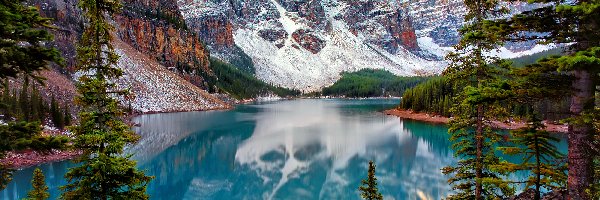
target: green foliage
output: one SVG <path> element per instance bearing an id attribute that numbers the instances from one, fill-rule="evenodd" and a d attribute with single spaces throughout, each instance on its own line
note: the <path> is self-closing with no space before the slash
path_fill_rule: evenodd
<path id="1" fill-rule="evenodd" d="M 125 13 L 130 12 L 140 15 L 147 18 L 161 20 L 166 22 L 174 27 L 178 29 L 189 30 L 188 26 L 187 25 L 184 20 L 179 18 L 178 16 L 174 16 L 160 10 L 161 9 L 141 8 L 135 7 L 131 5 L 125 5 L 124 7 Z"/>
<path id="2" fill-rule="evenodd" d="M 452 187 L 458 191 L 457 194 L 450 196 L 449 199 L 494 199 L 498 197 L 511 196 L 514 192 L 514 188 L 510 187 L 510 182 L 506 180 L 507 172 L 496 167 L 502 162 L 494 148 L 502 140 L 502 135 L 494 130 L 489 124 L 483 120 L 476 120 L 480 117 L 484 119 L 494 119 L 500 112 L 498 109 L 498 102 L 506 97 L 498 95 L 508 93 L 503 88 L 505 84 L 496 84 L 495 90 L 487 87 L 480 88 L 469 86 L 465 87 L 464 90 L 456 99 L 462 99 L 462 101 L 454 106 L 451 111 L 455 117 L 451 120 L 449 132 L 451 135 L 450 140 L 455 153 L 455 157 L 460 159 L 455 166 L 449 166 L 442 169 L 443 174 L 455 175 L 447 181 L 454 186 Z M 476 190 L 479 185 L 481 189 L 478 197 Z"/>
<path id="3" fill-rule="evenodd" d="M 600 62 L 600 22 L 600 1 L 594 0 L 588 1 L 529 0 L 529 3 L 537 3 L 537 8 L 508 18 L 497 19 L 489 25 L 498 28 L 498 35 L 501 40 L 527 40 L 542 43 L 570 44 L 567 55 L 554 57 L 537 63 L 554 69 L 559 72 L 568 72 L 564 75 L 571 75 L 570 80 L 572 84 L 568 87 L 572 92 L 567 93 L 572 98 L 571 105 L 572 117 L 569 121 L 569 152 L 568 161 L 569 165 L 568 190 L 571 199 L 591 199 L 587 191 L 593 180 L 593 162 L 592 145 L 589 144 L 594 134 L 592 120 L 586 119 L 586 113 L 592 112 L 595 108 L 593 99 L 596 94 L 595 90 L 599 84 L 598 73 Z M 545 34 L 525 34 L 529 32 L 543 33 Z"/>
<path id="4" fill-rule="evenodd" d="M 42 129 L 39 123 L 35 122 L 10 122 L 6 125 L 0 126 L 0 144 L 0 159 L 5 156 L 5 152 L 17 150 L 31 149 L 35 151 L 43 152 L 48 152 L 53 149 L 63 149 L 68 147 L 67 145 L 69 141 L 68 137 L 60 136 L 43 136 L 41 133 Z M 2 163 L 0 166 L 0 190 L 4 189 L 6 185 L 11 179 L 12 170 L 7 168 L 8 163 Z"/>
<path id="5" fill-rule="evenodd" d="M 49 189 L 45 182 L 45 177 L 41 170 L 37 167 L 34 171 L 32 181 L 31 181 L 33 189 L 29 192 L 27 196 L 27 200 L 45 200 L 49 198 L 50 194 L 48 193 L 48 189 Z"/>
<path id="6" fill-rule="evenodd" d="M 29 104 L 30 101 L 29 96 L 27 91 L 28 89 L 29 84 L 27 83 L 29 82 L 26 78 L 25 81 L 23 85 L 19 96 L 19 104 L 23 120 L 28 121 L 30 121 L 32 117 L 31 116 L 31 112 Z"/>
<path id="7" fill-rule="evenodd" d="M 392 96 L 400 96 L 409 88 L 413 87 L 430 78 L 428 77 L 399 77 L 385 70 L 373 69 L 363 69 L 356 72 L 344 72 L 340 75 L 343 76 L 331 86 L 327 87 L 322 90 L 322 95 L 329 96 L 342 96 L 355 98 L 358 97 L 363 97 Z"/>
<path id="8" fill-rule="evenodd" d="M 36 72 L 46 69 L 48 64 L 52 62 L 61 64 L 62 60 L 57 49 L 45 47 L 45 43 L 53 40 L 52 34 L 42 28 L 51 28 L 51 19 L 41 17 L 37 9 L 32 6 L 26 6 L 22 0 L 0 0 L 0 81 L 4 83 L 1 105 L 5 119 L 9 121 L 7 125 L 0 125 L 0 160 L 7 151 L 27 149 L 42 151 L 47 151 L 53 148 L 64 148 L 68 139 L 61 137 L 55 137 L 41 136 L 41 125 L 36 122 L 29 123 L 25 122 L 11 122 L 13 117 L 22 120 L 37 120 L 43 118 L 40 114 L 41 106 L 30 106 L 32 102 L 39 105 L 39 99 L 35 89 L 32 98 L 27 93 L 29 77 L 39 82 L 43 80 Z M 7 163 L 0 163 L 0 190 L 4 189 L 11 178 L 12 172 Z M 10 92 L 8 85 L 8 78 L 26 77 L 21 94 L 17 95 L 16 91 Z"/>
<path id="9" fill-rule="evenodd" d="M 587 191 L 590 193 L 592 199 L 600 199 L 600 156 L 596 156 L 594 163 L 595 168 L 594 169 L 594 175 L 595 173 L 594 181 L 591 188 Z M 600 138 L 597 138 L 596 141 L 596 145 L 599 146 L 600 146 Z M 596 150 L 597 152 L 599 151 L 597 150 Z"/>
<path id="10" fill-rule="evenodd" d="M 400 108 L 405 109 L 409 109 L 418 112 L 436 113 L 437 114 L 448 117 L 451 115 L 450 110 L 453 105 L 452 101 L 455 91 L 453 84 L 450 83 L 447 78 L 441 77 L 436 77 L 405 91 L 402 97 Z"/>
<path id="11" fill-rule="evenodd" d="M 146 192 L 147 185 L 153 177 L 145 176 L 144 172 L 136 170 L 136 162 L 123 155 L 124 146 L 135 143 L 139 138 L 123 120 L 125 112 L 120 106 L 118 100 L 114 97 L 127 94 L 127 91 L 119 90 L 114 80 L 122 77 L 122 71 L 115 66 L 119 58 L 111 44 L 112 39 L 111 32 L 114 28 L 108 21 L 107 17 L 120 11 L 121 7 L 119 1 L 108 1 L 80 0 L 79 5 L 88 21 L 77 50 L 77 57 L 79 62 L 78 69 L 82 74 L 77 85 L 79 95 L 74 101 L 83 108 L 79 114 L 80 124 L 69 128 L 75 136 L 74 145 L 84 153 L 77 160 L 81 165 L 70 169 L 65 176 L 69 183 L 61 188 L 64 192 L 60 198 L 65 199 L 148 199 Z"/>
<path id="12" fill-rule="evenodd" d="M 0 141 L 0 156 L 3 156 L 3 153 L 7 151 L 30 149 L 43 152 L 47 152 L 53 149 L 59 149 L 64 148 L 64 145 L 69 141 L 67 137 L 61 136 L 42 136 L 41 133 L 42 129 L 39 123 L 17 122 L 10 122 L 4 126 L 0 126 L 0 136 L 4 139 Z"/>
<path id="13" fill-rule="evenodd" d="M 593 111 L 586 114 L 586 119 L 591 120 L 595 131 L 595 135 L 591 144 L 594 156 L 593 160 L 594 164 L 593 171 L 594 169 L 594 178 L 590 188 L 585 191 L 591 195 L 591 199 L 600 199 L 600 108 L 596 107 Z"/>
<path id="14" fill-rule="evenodd" d="M 560 153 L 555 145 L 560 139 L 543 130 L 545 126 L 541 123 L 539 119 L 533 116 L 528 126 L 511 132 L 513 146 L 500 148 L 506 155 L 517 155 L 524 158 L 521 163 L 512 163 L 504 162 L 497 166 L 499 168 L 508 172 L 523 171 L 528 171 L 530 175 L 525 182 L 526 183 L 525 190 L 533 186 L 535 190 L 535 200 L 541 199 L 542 188 L 549 190 L 557 189 L 566 185 L 566 166 L 559 163 L 565 157 Z"/>
<path id="15" fill-rule="evenodd" d="M 55 127 L 57 127 L 61 129 L 63 129 L 65 125 L 64 122 L 64 118 L 62 110 L 59 108 L 58 104 L 55 99 L 53 95 L 51 99 L 50 109 L 50 113 L 52 121 Z"/>
<path id="16" fill-rule="evenodd" d="M 0 191 L 1 191 L 6 188 L 8 183 L 12 180 L 12 173 L 14 170 L 10 168 L 9 169 L 8 163 L 0 163 Z"/>
<path id="17" fill-rule="evenodd" d="M 9 89 L 8 83 L 5 83 L 5 87 L 2 93 L 2 97 L 0 99 L 0 104 L 5 105 L 0 110 L 2 110 L 4 116 L 3 118 L 10 121 L 14 118 L 18 121 L 35 122 L 45 122 L 48 115 L 52 121 L 54 126 L 63 130 L 66 121 L 72 121 L 72 116 L 61 113 L 63 112 L 53 96 L 49 108 L 48 106 L 48 102 L 43 98 L 35 85 L 29 85 L 28 82 L 24 82 L 22 89 L 18 92 L 11 93 Z M 68 113 L 68 108 L 65 106 L 63 111 Z"/>
<path id="18" fill-rule="evenodd" d="M 512 66 L 515 67 L 521 68 L 529 65 L 534 64 L 540 59 L 550 57 L 557 55 L 563 55 L 565 50 L 564 48 L 555 48 L 528 55 L 527 55 L 511 59 L 512 63 Z"/>
<path id="19" fill-rule="evenodd" d="M 229 63 L 239 69 L 243 71 L 251 74 L 255 74 L 255 67 L 253 62 L 250 56 L 249 56 L 240 48 L 236 45 L 234 48 L 233 52 L 234 56 L 233 56 L 229 59 Z"/>
<path id="20" fill-rule="evenodd" d="M 229 94 L 238 99 L 256 98 L 262 95 L 275 94 L 282 97 L 295 96 L 299 95 L 301 93 L 295 90 L 291 90 L 267 84 L 256 78 L 251 74 L 238 69 L 231 65 L 216 59 L 212 58 L 210 60 L 210 67 L 213 73 L 214 74 L 202 74 L 206 82 L 208 83 L 210 92 L 220 92 L 215 89 L 216 88 Z"/>
<path id="21" fill-rule="evenodd" d="M 376 165 L 371 160 L 369 163 L 368 175 L 367 178 L 362 180 L 361 183 L 362 185 L 358 188 L 361 192 L 361 196 L 363 199 L 370 200 L 383 200 L 383 198 L 382 194 L 378 191 L 377 184 L 377 179 L 375 176 Z"/>
<path id="22" fill-rule="evenodd" d="M 32 77 L 36 80 L 43 80 L 35 72 L 45 69 L 50 62 L 61 63 L 62 61 L 58 50 L 54 48 L 47 48 L 44 44 L 53 40 L 52 35 L 46 30 L 41 28 L 50 28 L 52 23 L 50 19 L 41 17 L 36 7 L 24 5 L 25 0 L 1 0 L 0 5 L 0 34 L 0 80 L 5 80 L 8 78 L 16 78 L 20 75 Z"/>
<path id="23" fill-rule="evenodd" d="M 462 37 L 459 44 L 455 46 L 456 52 L 448 54 L 447 58 L 451 63 L 444 73 L 455 86 L 457 94 L 455 99 L 456 103 L 451 110 L 453 118 L 450 122 L 450 127 L 449 131 L 456 157 L 460 159 L 456 165 L 445 167 L 442 173 L 453 175 L 448 181 L 457 192 L 448 199 L 492 199 L 505 197 L 513 194 L 514 190 L 505 179 L 507 174 L 493 167 L 501 162 L 493 147 L 499 142 L 501 135 L 493 130 L 489 124 L 490 120 L 500 118 L 507 114 L 506 109 L 500 104 L 512 95 L 508 83 L 500 81 L 505 75 L 507 66 L 506 62 L 494 56 L 489 56 L 491 51 L 499 47 L 502 43 L 499 39 L 497 27 L 490 26 L 486 19 L 493 18 L 506 14 L 506 9 L 500 7 L 497 1 L 464 0 L 464 4 L 468 7 L 465 17 L 465 24 L 460 31 Z"/>
<path id="24" fill-rule="evenodd" d="M 64 121 L 63 121 L 65 126 L 70 126 L 72 123 L 72 116 L 69 109 L 66 107 L 64 107 L 64 112 L 63 117 L 64 115 Z"/>

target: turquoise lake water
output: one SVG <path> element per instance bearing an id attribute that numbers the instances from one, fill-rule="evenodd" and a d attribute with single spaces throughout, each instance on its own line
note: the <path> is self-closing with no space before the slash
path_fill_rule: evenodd
<path id="1" fill-rule="evenodd" d="M 261 103 L 237 106 L 235 110 L 144 115 L 133 119 L 141 126 L 134 129 L 143 136 L 139 143 L 128 150 L 138 162 L 139 167 L 155 177 L 148 189 L 152 199 L 178 200 L 189 199 L 359 199 L 358 187 L 361 179 L 366 178 L 369 159 L 376 162 L 380 190 L 386 199 L 441 199 L 449 194 L 450 187 L 440 169 L 456 162 L 452 154 L 446 126 L 404 120 L 378 112 L 394 107 L 399 103 L 398 99 L 342 100 L 301 99 L 296 100 Z M 4 191 L 0 191 L 0 199 L 20 199 L 25 197 L 30 185 L 33 167 L 15 172 L 14 180 Z M 75 166 L 70 161 L 39 165 L 44 172 L 54 200 L 59 194 L 58 187 L 66 183 L 63 177 L 68 167 Z M 566 150 L 566 142 L 561 142 L 561 148 Z"/>

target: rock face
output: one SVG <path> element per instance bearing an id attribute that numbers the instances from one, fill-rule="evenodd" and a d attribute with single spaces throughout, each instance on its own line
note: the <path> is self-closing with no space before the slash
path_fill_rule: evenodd
<path id="1" fill-rule="evenodd" d="M 251 59 L 257 77 L 273 84 L 312 92 L 333 83 L 342 71 L 354 71 L 364 68 L 383 68 L 397 75 L 409 76 L 434 74 L 442 71 L 446 64 L 443 58 L 459 40 L 458 30 L 463 24 L 463 19 L 466 9 L 461 0 L 426 0 L 404 1 L 374 0 L 178 0 L 180 10 L 187 23 L 208 45 L 211 55 L 234 64 L 241 58 Z M 501 50 L 500 56 L 509 57 L 530 53 L 520 53 L 532 49 L 532 45 L 512 44 Z M 518 12 L 528 9 L 525 3 L 515 2 L 508 6 Z"/>
<path id="2" fill-rule="evenodd" d="M 209 53 L 196 33 L 188 29 L 175 0 L 123 0 L 123 12 L 113 17 L 115 29 L 117 51 L 123 57 L 118 66 L 126 71 L 125 76 L 119 82 L 124 87 L 135 87 L 133 96 L 142 97 L 135 100 L 134 108 L 142 112 L 160 112 L 217 109 L 228 107 L 223 103 L 197 87 L 205 86 L 202 78 L 197 72 L 201 71 L 208 74 L 212 73 L 209 68 Z M 76 43 L 83 32 L 84 22 L 81 11 L 77 6 L 78 0 L 30 0 L 29 3 L 39 8 L 42 15 L 55 19 L 54 23 L 57 29 L 51 30 L 55 36 L 55 41 L 48 45 L 58 47 L 66 61 L 66 68 L 56 70 L 68 75 L 75 71 L 76 61 Z M 66 88 L 63 88 L 54 89 L 60 91 Z"/>
<path id="3" fill-rule="evenodd" d="M 76 7 L 78 0 L 58 0 L 54 1 L 40 0 L 32 0 L 28 3 L 38 8 L 42 16 L 43 16 L 55 19 L 54 25 L 58 28 L 52 31 L 55 41 L 49 44 L 60 50 L 65 60 L 65 68 L 61 69 L 56 69 L 64 73 L 73 72 L 76 64 L 75 55 L 76 57 L 76 48 L 75 44 L 79 39 L 83 30 L 83 19 L 81 14 L 81 10 Z"/>
<path id="4" fill-rule="evenodd" d="M 409 75 L 438 73 L 443 68 L 438 64 L 440 59 L 433 56 L 425 57 L 418 43 L 417 31 L 413 25 L 413 20 L 408 8 L 393 4 L 388 1 L 367 0 L 363 1 L 343 0 L 209 0 L 205 1 L 191 0 L 179 0 L 180 10 L 188 25 L 205 41 L 213 56 L 232 63 L 242 55 L 246 55 L 251 59 L 257 77 L 273 84 L 306 91 L 314 91 L 334 82 L 342 71 L 354 71 L 364 68 L 384 68 L 398 75 Z"/>
<path id="5" fill-rule="evenodd" d="M 221 16 L 208 16 L 200 20 L 195 23 L 190 24 L 190 28 L 199 34 L 202 40 L 213 47 L 220 48 L 231 48 L 234 46 L 233 33 L 233 26 L 231 22 L 227 19 Z"/>
<path id="6" fill-rule="evenodd" d="M 208 67 L 209 63 L 207 51 L 197 35 L 188 29 L 179 11 L 175 0 L 148 1 L 124 0 L 124 11 L 119 15 L 113 17 L 117 23 L 117 34 L 122 40 L 141 52 L 155 58 L 168 69 L 175 70 L 189 81 L 198 86 L 203 86 L 203 79 L 197 75 L 198 70 L 205 71 L 211 71 Z"/>
<path id="7" fill-rule="evenodd" d="M 399 48 L 403 48 L 414 51 L 419 50 L 416 38 L 415 29 L 413 28 L 412 21 L 407 9 L 400 7 L 395 7 L 384 2 L 370 1 L 355 1 L 347 0 L 348 7 L 342 16 L 343 20 L 349 25 L 350 31 L 357 35 L 361 32 L 369 37 L 369 42 L 378 46 L 393 54 L 397 52 Z"/>
<path id="8" fill-rule="evenodd" d="M 316 35 L 310 32 L 312 31 L 304 29 L 300 29 L 295 31 L 292 35 L 292 36 L 297 43 L 305 49 L 309 51 L 314 54 L 316 54 L 322 50 L 325 46 L 325 41 L 321 39 Z"/>

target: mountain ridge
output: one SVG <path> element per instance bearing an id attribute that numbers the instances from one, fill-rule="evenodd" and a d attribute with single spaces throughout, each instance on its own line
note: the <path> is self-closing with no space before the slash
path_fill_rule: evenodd
<path id="1" fill-rule="evenodd" d="M 417 1 L 351 0 L 178 0 L 180 11 L 186 22 L 206 43 L 213 56 L 229 62 L 244 55 L 251 57 L 256 77 L 268 83 L 309 92 L 317 91 L 332 84 L 340 77 L 340 72 L 352 72 L 365 68 L 384 69 L 400 76 L 438 75 L 447 65 L 443 58 L 447 52 L 452 51 L 451 46 L 458 42 L 458 30 L 463 24 L 462 19 L 466 9 L 460 0 L 421 0 Z M 497 55 L 508 58 L 534 53 L 546 49 L 532 44 L 521 44 L 515 43 L 503 48 Z M 514 8 L 514 12 L 531 9 L 518 2 L 510 6 Z"/>

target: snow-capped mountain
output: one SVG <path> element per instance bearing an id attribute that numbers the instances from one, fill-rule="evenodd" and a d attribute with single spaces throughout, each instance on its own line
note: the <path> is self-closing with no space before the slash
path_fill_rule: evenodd
<path id="1" fill-rule="evenodd" d="M 338 79 L 341 71 L 356 71 L 363 68 L 374 68 L 385 69 L 397 75 L 408 76 L 434 74 L 441 72 L 446 65 L 442 58 L 459 39 L 457 30 L 462 24 L 462 20 L 466 9 L 460 0 L 425 0 L 411 1 L 377 0 L 178 0 L 179 8 L 189 27 L 200 35 L 203 41 L 208 45 L 211 55 L 235 64 L 244 69 L 253 70 L 258 78 L 277 85 L 308 91 L 314 91 L 333 83 Z M 502 49 L 499 55 L 505 57 L 515 57 L 522 54 L 530 54 L 533 46 Z M 252 59 L 252 63 L 239 61 Z"/>

